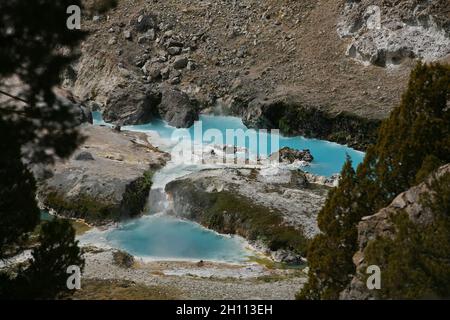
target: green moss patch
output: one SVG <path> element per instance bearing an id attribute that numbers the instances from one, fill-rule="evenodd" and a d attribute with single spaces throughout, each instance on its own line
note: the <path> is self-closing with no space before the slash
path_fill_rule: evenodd
<path id="1" fill-rule="evenodd" d="M 153 171 L 148 169 L 141 177 L 126 186 L 122 201 L 118 204 L 114 203 L 110 203 L 105 200 L 99 199 L 83 192 L 75 197 L 68 198 L 56 191 L 52 190 L 43 197 L 46 206 L 53 209 L 59 214 L 71 218 L 79 218 L 84 219 L 87 223 L 96 224 L 112 221 L 117 221 L 122 218 L 127 218 L 136 216 L 144 210 L 152 183 Z M 80 230 L 84 228 L 82 225 L 78 226 Z"/>
<path id="2" fill-rule="evenodd" d="M 301 230 L 285 224 L 283 220 L 282 215 L 279 211 L 256 204 L 244 197 L 228 191 L 224 191 L 216 193 L 209 193 L 193 188 L 191 184 L 188 180 L 182 180 L 169 183 L 168 190 L 175 189 L 191 200 L 188 201 L 195 204 L 190 213 L 190 218 L 199 222 L 205 226 L 221 233 L 230 234 L 238 234 L 250 240 L 260 240 L 268 246 L 271 250 L 275 251 L 279 249 L 287 249 L 302 255 L 304 254 L 307 246 L 307 239 Z"/>
<path id="3" fill-rule="evenodd" d="M 122 214 L 129 216 L 135 216 L 142 212 L 147 202 L 147 198 L 152 185 L 153 171 L 149 170 L 145 172 L 144 171 L 144 175 L 128 185 L 123 196 L 123 199 L 121 203 L 121 210 Z"/>
<path id="4" fill-rule="evenodd" d="M 82 281 L 80 290 L 76 290 L 71 294 L 60 297 L 60 299 L 83 300 L 172 300 L 180 298 L 180 293 L 174 288 L 167 286 L 147 286 L 126 280 L 110 280 L 90 279 L 82 280 Z"/>
<path id="5" fill-rule="evenodd" d="M 77 198 L 67 199 L 57 192 L 51 192 L 46 196 L 45 205 L 53 209 L 60 214 L 70 217 L 73 217 L 85 219 L 89 223 L 96 223 L 106 221 L 117 220 L 119 216 L 118 209 L 111 204 L 104 203 L 86 194 L 80 194 Z"/>
<path id="6" fill-rule="evenodd" d="M 333 115 L 321 110 L 313 108 L 308 108 L 297 105 L 283 105 L 284 114 L 278 119 L 278 126 L 283 134 L 294 135 L 303 135 L 309 137 L 321 138 L 343 144 L 347 144 L 360 150 L 365 150 L 370 145 L 375 143 L 377 138 L 377 131 L 380 125 L 380 120 L 366 119 L 347 112 L 342 112 L 337 115 Z"/>

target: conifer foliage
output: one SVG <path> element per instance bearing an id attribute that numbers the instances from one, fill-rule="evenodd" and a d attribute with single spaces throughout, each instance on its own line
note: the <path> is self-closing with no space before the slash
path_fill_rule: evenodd
<path id="1" fill-rule="evenodd" d="M 308 252 L 309 280 L 297 297 L 304 299 L 337 299 L 340 293 L 348 284 L 355 270 L 352 257 L 356 250 L 357 233 L 356 228 L 361 218 L 375 213 L 390 203 L 395 196 L 420 182 L 440 165 L 450 162 L 450 100 L 450 67 L 438 64 L 427 65 L 419 63 L 411 73 L 407 90 L 402 97 L 400 105 L 394 109 L 380 127 L 377 143 L 368 149 L 364 160 L 355 173 L 350 169 L 349 161 L 343 166 L 341 184 L 329 194 L 327 201 L 318 218 L 321 234 L 312 240 Z M 401 292 L 396 292 L 396 297 L 401 296 Z"/>
<path id="2" fill-rule="evenodd" d="M 439 178 L 434 178 L 428 188 L 432 191 L 423 195 L 420 200 L 422 206 L 433 213 L 433 222 L 425 224 L 417 224 L 412 222 L 406 213 L 402 212 L 392 218 L 397 231 L 394 238 L 380 237 L 369 243 L 365 251 L 365 259 L 368 265 L 376 264 L 382 269 L 382 288 L 373 292 L 377 298 L 403 299 L 423 299 L 450 298 L 450 172 Z"/>
<path id="3" fill-rule="evenodd" d="M 35 0 L 31 1 L 17 0 L 0 1 L 0 119 L 0 206 L 0 259 L 5 259 L 20 253 L 30 246 L 29 238 L 31 232 L 39 230 L 39 209 L 35 198 L 36 184 L 30 169 L 32 165 L 52 163 L 56 157 L 63 158 L 69 156 L 83 139 L 79 132 L 74 110 L 57 99 L 53 88 L 60 84 L 60 76 L 65 67 L 77 57 L 77 47 L 86 34 L 83 30 L 69 30 L 66 25 L 68 16 L 67 8 L 72 5 L 82 6 L 80 0 Z M 41 225 L 38 241 L 33 246 L 33 259 L 14 270 L 0 269 L 0 299 L 28 298 L 53 298 L 65 285 L 67 266 L 83 264 L 72 226 L 68 223 L 55 220 Z"/>

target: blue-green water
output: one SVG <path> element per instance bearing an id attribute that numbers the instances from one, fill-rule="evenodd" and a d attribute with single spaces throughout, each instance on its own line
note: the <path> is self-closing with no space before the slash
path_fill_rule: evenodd
<path id="1" fill-rule="evenodd" d="M 159 214 L 160 215 L 148 215 L 131 221 L 120 223 L 118 227 L 111 228 L 105 231 L 95 229 L 85 234 L 80 237 L 81 243 L 100 244 L 122 249 L 136 256 L 145 257 L 155 259 L 212 260 L 234 262 L 244 262 L 251 253 L 245 247 L 246 243 L 242 238 L 223 236 L 204 228 L 194 223 Z M 355 168 L 362 160 L 365 154 L 349 147 L 322 140 L 305 138 L 300 136 L 292 137 L 279 136 L 279 148 L 288 147 L 295 149 L 310 149 L 314 159 L 310 166 L 301 169 L 320 175 L 329 176 L 340 171 L 347 154 L 352 158 Z M 162 120 L 155 120 L 148 124 L 121 127 L 125 130 L 144 132 L 156 132 L 164 140 L 170 141 L 173 135 L 186 136 L 198 143 L 214 143 L 221 144 L 221 141 L 205 141 L 203 134 L 194 135 L 195 128 L 179 129 L 170 126 Z M 211 129 L 225 137 L 228 129 L 247 129 L 240 119 L 235 117 L 201 115 L 202 134 Z M 166 183 L 178 177 L 200 169 L 198 165 L 180 164 L 172 164 L 165 167 L 155 174 L 152 189 L 160 190 L 159 193 L 163 192 Z M 264 153 L 256 146 L 250 145 L 248 140 L 233 143 L 225 142 L 249 149 L 250 153 L 266 156 L 271 153 L 277 151 L 271 147 L 271 138 L 263 131 L 257 131 L 257 140 L 266 139 L 268 148 Z M 103 120 L 100 112 L 93 112 L 94 124 L 99 125 L 112 126 Z"/>
<path id="2" fill-rule="evenodd" d="M 310 166 L 301 169 L 318 175 L 329 176 L 340 172 L 343 165 L 347 154 L 352 158 L 354 168 L 364 159 L 364 153 L 353 149 L 347 146 L 323 140 L 305 138 L 301 136 L 290 137 L 286 137 L 279 135 L 279 148 L 288 147 L 299 150 L 305 149 L 309 149 L 314 159 Z M 124 126 L 122 130 L 127 130 L 143 132 L 158 132 L 161 138 L 169 140 L 175 132 L 181 135 L 190 135 L 191 139 L 205 143 L 213 143 L 213 141 L 205 141 L 204 136 L 200 135 L 195 136 L 194 131 L 194 126 L 187 129 L 179 129 L 170 126 L 165 122 L 161 120 L 154 120 L 152 123 L 140 125 Z M 248 130 L 239 118 L 226 116 L 219 116 L 201 115 L 200 117 L 202 128 L 202 132 L 212 129 L 218 130 L 225 139 L 227 129 L 237 129 Z M 250 144 L 248 138 L 240 143 L 236 139 L 235 144 L 240 147 L 245 147 L 252 153 L 264 156 L 276 151 L 271 149 L 271 136 L 264 132 L 260 131 L 256 131 L 257 142 L 255 148 Z M 99 112 L 94 112 L 94 123 L 106 125 Z M 264 139 L 267 141 L 267 150 L 262 152 L 258 148 L 259 140 Z"/>
<path id="3" fill-rule="evenodd" d="M 94 230 L 82 235 L 79 239 L 81 243 L 87 243 L 104 244 L 125 250 L 131 254 L 145 258 L 159 259 L 208 260 L 234 262 L 245 262 L 250 253 L 245 247 L 246 242 L 242 239 L 238 237 L 231 237 L 218 234 L 191 222 L 182 220 L 166 215 L 152 215 L 142 217 L 137 219 L 122 223 L 118 227 L 103 231 Z"/>
<path id="4" fill-rule="evenodd" d="M 93 113 L 92 111 L 93 123 L 95 125 L 96 125 L 112 127 L 112 125 L 108 123 L 103 120 L 102 113 L 98 111 L 94 111 Z"/>
<path id="5" fill-rule="evenodd" d="M 43 221 L 52 221 L 54 219 L 54 215 L 53 217 L 48 211 L 41 211 L 40 216 L 40 220 Z"/>

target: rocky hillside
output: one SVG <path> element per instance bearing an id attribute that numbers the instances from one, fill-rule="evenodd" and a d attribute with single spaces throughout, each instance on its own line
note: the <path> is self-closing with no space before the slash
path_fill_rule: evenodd
<path id="1" fill-rule="evenodd" d="M 365 280 L 367 276 L 366 271 L 368 264 L 365 258 L 370 243 L 377 239 L 384 238 L 395 239 L 398 229 L 394 222 L 395 218 L 402 213 L 406 213 L 409 220 L 415 224 L 425 226 L 431 224 L 435 218 L 436 213 L 426 204 L 424 196 L 431 195 L 431 200 L 435 195 L 430 186 L 434 181 L 447 181 L 450 174 L 450 164 L 441 167 L 424 182 L 400 194 L 394 199 L 390 205 L 371 216 L 364 217 L 358 225 L 358 243 L 359 249 L 354 255 L 353 260 L 356 267 L 356 274 L 353 278 L 348 288 L 341 293 L 341 299 L 369 299 L 375 297 L 376 292 L 368 290 L 366 286 Z M 428 250 L 427 257 L 432 260 L 432 254 Z M 447 180 L 443 180 L 444 176 L 447 176 Z M 412 269 L 410 265 L 404 267 Z M 393 265 L 395 261 L 389 261 Z M 415 240 L 411 239 L 408 241 L 412 242 Z M 417 253 L 417 259 L 420 253 Z M 383 277 L 383 268 L 381 275 Z M 437 273 L 438 269 L 433 272 Z"/>
<path id="2" fill-rule="evenodd" d="M 45 208 L 54 210 L 60 215 L 85 219 L 88 223 L 102 224 L 124 218 L 139 215 L 146 205 L 153 172 L 164 164 L 168 159 L 168 155 L 154 148 L 148 143 L 145 135 L 131 132 L 121 133 L 116 132 L 109 128 L 83 124 L 80 129 L 87 139 L 67 161 L 59 161 L 49 170 L 38 170 L 39 185 L 38 192 L 40 201 Z"/>
<path id="3" fill-rule="evenodd" d="M 393 48 L 387 40 L 385 30 L 374 36 L 364 26 L 368 18 L 364 14 L 370 1 L 309 0 L 305 1 L 281 0 L 228 0 L 216 1 L 169 0 L 165 1 L 120 0 L 117 8 L 104 15 L 86 15 L 81 25 L 91 33 L 83 45 L 81 59 L 66 74 L 66 84 L 77 96 L 104 111 L 106 120 L 122 123 L 144 123 L 158 114 L 175 126 L 188 126 L 196 119 L 198 112 L 212 112 L 229 113 L 242 117 L 248 125 L 280 128 L 286 133 L 318 137 L 349 144 L 361 149 L 373 141 L 379 118 L 384 118 L 398 101 L 407 80 L 413 57 L 423 57 L 429 60 L 448 59 L 448 7 L 445 0 L 428 2 L 418 1 L 377 1 L 381 8 L 383 27 L 394 31 L 396 41 L 402 48 Z M 383 55 L 389 63 L 395 60 L 396 68 L 381 68 Z M 375 64 L 361 64 L 359 55 Z M 295 120 L 292 124 L 282 120 L 287 117 Z M 393 54 L 398 51 L 401 56 L 398 60 Z M 389 24 L 390 20 L 398 22 L 396 26 Z M 412 27 L 419 20 L 421 26 Z"/>

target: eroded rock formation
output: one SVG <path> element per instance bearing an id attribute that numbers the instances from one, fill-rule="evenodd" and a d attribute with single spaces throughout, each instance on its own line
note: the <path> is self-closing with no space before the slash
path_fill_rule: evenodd
<path id="1" fill-rule="evenodd" d="M 82 218 L 91 223 L 102 224 L 124 218 L 136 216 L 141 213 L 146 204 L 153 172 L 161 167 L 168 159 L 168 155 L 151 146 L 147 141 L 147 137 L 143 134 L 128 132 L 119 133 L 109 128 L 84 124 L 79 129 L 88 138 L 67 161 L 58 160 L 53 167 L 39 170 L 34 168 L 39 181 L 38 193 L 41 204 L 48 209 L 53 209 L 62 216 Z M 47 174 L 42 174 L 43 170 Z"/>

